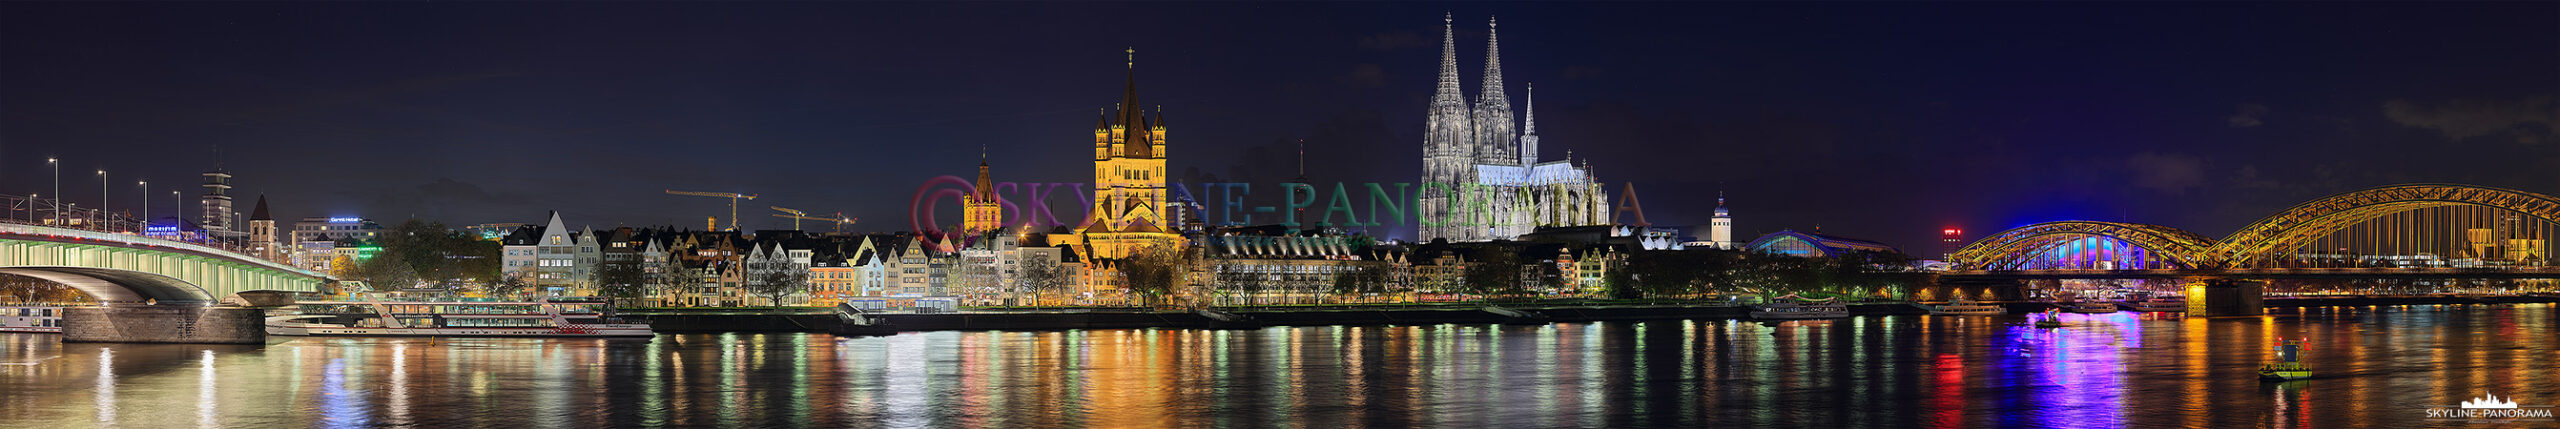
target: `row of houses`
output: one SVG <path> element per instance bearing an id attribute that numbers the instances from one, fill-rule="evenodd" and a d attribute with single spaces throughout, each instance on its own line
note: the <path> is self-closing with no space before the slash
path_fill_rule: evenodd
<path id="1" fill-rule="evenodd" d="M 674 307 L 825 306 L 858 300 L 903 307 L 918 299 L 944 299 L 967 305 L 1036 306 L 1129 305 L 1139 303 L 1118 274 L 1129 259 L 1086 259 L 1072 241 L 1050 242 L 1060 231 L 1030 232 L 1012 228 L 935 237 L 912 234 L 826 234 L 793 230 L 703 231 L 663 227 L 571 230 L 555 212 L 544 224 L 521 226 L 501 238 L 502 277 L 522 282 L 532 294 L 548 296 L 637 295 L 637 305 Z M 1490 291 L 1467 287 L 1467 268 L 1490 262 L 1516 265 L 1519 278 L 1499 293 L 1551 296 L 1594 296 L 1605 291 L 1609 273 L 1632 251 L 1667 250 L 1664 230 L 1621 226 L 1545 228 L 1522 237 L 1522 241 L 1402 243 L 1382 242 L 1366 236 L 1272 226 L 1183 228 L 1188 273 L 1174 292 L 1174 304 L 1231 306 L 1455 300 Z"/>

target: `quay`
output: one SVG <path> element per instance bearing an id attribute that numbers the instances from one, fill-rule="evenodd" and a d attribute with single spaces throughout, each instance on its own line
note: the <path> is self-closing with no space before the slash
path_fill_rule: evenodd
<path id="1" fill-rule="evenodd" d="M 1212 328 L 1216 321 L 1187 311 L 1122 307 L 1089 309 L 981 310 L 941 313 L 881 313 L 903 331 L 1045 330 L 1169 328 Z M 1480 305 L 1349 305 L 1318 307 L 1258 307 L 1220 308 L 1274 326 L 1493 324 L 1503 323 L 1503 317 L 1480 310 Z M 780 309 L 752 311 L 729 309 L 649 309 L 624 312 L 624 317 L 647 321 L 660 333 L 757 332 L 827 332 L 837 323 L 834 315 L 825 309 Z M 1572 305 L 1505 303 L 1505 307 L 1535 312 L 1558 322 L 1579 322 L 1702 319 L 1707 320 L 1746 319 L 1750 307 L 1731 305 L 1621 304 Z M 2267 298 L 2266 307 L 2284 308 L 2307 307 L 2560 303 L 2560 296 L 2428 296 Z M 1854 315 L 1921 315 L 1925 311 L 1902 302 L 1853 304 L 1849 308 Z M 2050 305 L 2044 302 L 2003 302 L 2013 315 L 2041 311 Z"/>

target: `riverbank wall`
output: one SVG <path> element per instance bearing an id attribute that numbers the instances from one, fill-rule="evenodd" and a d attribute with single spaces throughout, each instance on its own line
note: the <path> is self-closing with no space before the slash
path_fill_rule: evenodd
<path id="1" fill-rule="evenodd" d="M 1039 330 L 1236 327 L 1188 312 L 1122 309 L 1083 311 L 983 311 L 922 314 L 895 313 L 880 315 L 902 331 L 989 330 Z M 1268 309 L 1222 309 L 1251 318 L 1260 326 L 1495 324 L 1506 322 L 1506 318 L 1474 306 L 1395 306 Z M 830 313 L 805 311 L 788 314 L 746 314 L 724 311 L 660 311 L 623 316 L 648 322 L 660 333 L 752 332 L 831 332 L 839 321 Z M 1557 322 L 1705 319 L 1710 320 L 1747 319 L 1750 307 L 1722 305 L 1523 306 L 1508 307 L 1533 312 Z M 2511 297 L 2429 297 L 2268 298 L 2265 305 L 2272 308 L 2346 306 L 2559 303 L 2560 297 L 2515 296 Z M 1852 315 L 1920 315 L 1927 311 L 1907 303 L 1851 304 Z M 2052 306 L 2041 302 L 1999 302 L 2014 314 L 2041 312 Z"/>

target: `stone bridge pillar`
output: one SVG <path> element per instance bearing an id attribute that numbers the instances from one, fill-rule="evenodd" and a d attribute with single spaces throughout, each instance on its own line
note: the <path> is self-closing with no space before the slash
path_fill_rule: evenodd
<path id="1" fill-rule="evenodd" d="M 2263 303 L 2265 282 L 2261 281 L 2220 278 L 2186 278 L 2185 282 L 2187 311 L 2190 316 L 2256 316 L 2264 314 Z"/>
<path id="2" fill-rule="evenodd" d="M 263 344 L 265 339 L 262 309 L 179 305 L 131 305 L 127 306 L 69 307 L 63 309 L 63 342 L 232 344 Z"/>

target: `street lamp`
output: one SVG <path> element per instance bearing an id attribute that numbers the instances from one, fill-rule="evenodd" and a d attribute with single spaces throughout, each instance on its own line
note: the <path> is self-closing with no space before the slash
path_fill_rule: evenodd
<path id="1" fill-rule="evenodd" d="M 142 188 L 142 196 L 143 204 L 141 221 L 140 232 L 147 233 L 149 224 L 151 220 L 148 208 L 148 184 L 147 180 L 139 180 L 136 184 Z"/>
<path id="2" fill-rule="evenodd" d="M 57 197 L 57 202 L 54 206 L 55 210 L 55 217 L 49 221 L 55 223 L 60 222 L 63 215 L 59 177 L 59 166 L 58 159 L 50 156 L 47 159 L 48 163 L 53 169 L 53 174 L 54 190 Z"/>
<path id="3" fill-rule="evenodd" d="M 110 216 L 106 209 L 108 201 L 108 177 L 103 169 L 100 169 L 96 172 L 101 180 L 101 201 L 98 206 L 97 210 L 99 217 L 99 223 L 97 226 L 100 231 L 107 231 L 107 223 L 111 221 Z"/>

